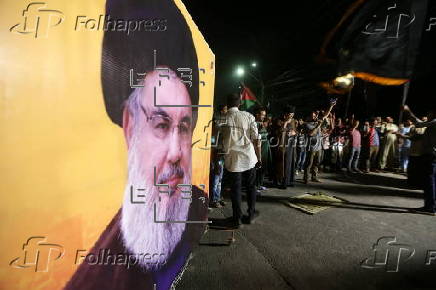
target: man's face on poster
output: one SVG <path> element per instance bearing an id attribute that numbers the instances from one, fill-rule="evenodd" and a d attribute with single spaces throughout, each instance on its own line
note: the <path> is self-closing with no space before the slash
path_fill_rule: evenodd
<path id="1" fill-rule="evenodd" d="M 190 188 L 181 184 L 191 184 L 191 162 L 192 152 L 191 148 L 193 124 L 191 102 L 189 94 L 185 86 L 175 73 L 170 70 L 169 79 L 160 72 L 154 71 L 147 74 L 142 88 L 136 88 L 127 102 L 123 119 L 123 126 L 128 146 L 129 157 L 128 168 L 128 180 L 125 191 L 122 216 L 122 232 L 125 245 L 127 249 L 135 254 L 156 254 L 168 260 L 180 240 L 185 227 L 185 223 L 160 223 L 171 221 L 186 221 L 190 204 L 189 199 L 183 199 L 182 190 L 186 192 Z M 141 266 L 147 269 L 157 269 L 158 265 L 149 264 Z M 132 197 L 143 196 L 136 199 L 143 203 L 132 203 Z M 156 89 L 156 105 L 154 98 L 154 89 Z M 164 107 L 169 104 L 175 107 Z"/>
<path id="2" fill-rule="evenodd" d="M 148 169 L 146 173 L 146 179 L 157 184 L 168 184 L 171 195 L 176 193 L 178 184 L 183 184 L 183 179 L 186 174 L 190 174 L 191 160 L 191 156 L 192 128 L 193 124 L 191 107 L 162 107 L 168 105 L 191 105 L 189 94 L 184 85 L 175 75 L 169 80 L 163 77 L 159 77 L 159 73 L 155 73 L 148 78 L 146 80 L 141 100 L 141 108 L 145 127 L 142 133 L 139 133 L 140 143 L 139 151 L 142 165 Z M 156 107 L 154 103 L 154 87 L 157 87 L 156 100 Z M 156 170 L 156 180 L 154 180 L 154 167 Z M 159 88 L 159 81 L 162 83 Z"/>

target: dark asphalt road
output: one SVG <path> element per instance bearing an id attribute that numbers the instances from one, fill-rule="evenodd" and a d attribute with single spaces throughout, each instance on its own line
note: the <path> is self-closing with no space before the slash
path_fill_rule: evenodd
<path id="1" fill-rule="evenodd" d="M 236 233 L 236 242 L 230 246 L 201 245 L 195 251 L 192 259 L 176 289 L 360 289 L 436 289 L 436 217 L 410 213 L 407 208 L 421 207 L 423 203 L 421 192 L 407 189 L 404 177 L 392 174 L 372 175 L 322 174 L 323 184 L 304 185 L 300 183 L 294 188 L 286 190 L 269 189 L 258 199 L 257 208 L 261 214 L 254 224 L 245 226 Z M 346 199 L 349 203 L 341 208 L 331 208 L 314 215 L 310 215 L 289 207 L 281 202 L 289 197 L 307 192 L 322 192 Z M 368 258 L 370 267 L 376 252 L 372 248 L 378 239 L 384 237 L 395 237 L 397 241 L 390 245 L 380 242 L 377 250 L 379 265 L 372 268 L 363 268 L 361 262 Z M 206 244 L 224 240 L 230 234 L 226 232 L 208 231 L 201 241 Z M 231 217 L 231 205 L 229 201 L 225 208 L 217 209 L 210 213 L 211 217 Z M 432 250 L 435 258 L 430 265 L 426 265 L 428 252 Z M 385 253 L 389 253 L 388 262 L 383 263 Z"/>

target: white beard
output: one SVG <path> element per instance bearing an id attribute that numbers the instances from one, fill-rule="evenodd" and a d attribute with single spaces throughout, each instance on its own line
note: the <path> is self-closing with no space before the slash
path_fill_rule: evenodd
<path id="1" fill-rule="evenodd" d="M 121 218 L 121 232 L 124 245 L 130 253 L 136 255 L 155 254 L 159 257 L 158 261 L 138 259 L 138 265 L 147 270 L 156 270 L 160 268 L 168 261 L 177 245 L 180 241 L 186 225 L 185 223 L 154 223 L 154 204 L 156 204 L 156 221 L 186 221 L 188 217 L 188 213 L 190 205 L 189 200 L 182 198 L 182 194 L 179 190 L 172 192 L 170 196 L 166 193 L 160 193 L 158 188 L 146 182 L 141 164 L 135 149 L 135 144 L 132 144 L 129 154 L 129 170 L 128 181 L 124 193 L 124 197 Z M 183 184 L 191 184 L 191 177 L 190 172 L 185 172 Z M 133 201 L 140 201 L 145 203 L 137 204 L 131 202 L 131 186 L 133 186 Z M 161 187 L 160 191 L 164 191 L 168 188 Z M 146 189 L 143 191 L 136 191 L 139 189 Z M 145 197 L 138 197 L 138 195 L 145 195 Z M 159 202 L 159 196 L 162 198 Z"/>

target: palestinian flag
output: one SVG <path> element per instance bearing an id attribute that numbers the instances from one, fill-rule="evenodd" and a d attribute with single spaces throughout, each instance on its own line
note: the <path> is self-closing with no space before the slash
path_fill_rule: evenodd
<path id="1" fill-rule="evenodd" d="M 251 90 L 248 87 L 244 86 L 241 92 L 241 109 L 245 111 L 247 111 L 257 103 L 257 100 L 255 96 Z"/>

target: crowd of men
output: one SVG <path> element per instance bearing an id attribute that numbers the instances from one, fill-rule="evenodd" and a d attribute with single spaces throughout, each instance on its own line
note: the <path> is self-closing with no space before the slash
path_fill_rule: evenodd
<path id="1" fill-rule="evenodd" d="M 226 187 L 232 197 L 233 221 L 236 226 L 241 223 L 241 182 L 244 181 L 248 191 L 247 199 L 249 208 L 245 223 L 249 223 L 258 215 L 255 206 L 256 195 L 267 189 L 265 184 L 282 189 L 295 186 L 296 175 L 302 175 L 303 184 L 322 182 L 319 177 L 319 171 L 343 172 L 364 174 L 368 173 L 391 172 L 408 175 L 408 184 L 415 188 L 423 189 L 425 194 L 425 204 L 418 211 L 431 214 L 436 212 L 435 199 L 436 113 L 434 109 L 427 115 L 419 119 L 411 112 L 409 107 L 404 106 L 405 121 L 398 126 L 392 117 L 374 117 L 360 121 L 353 116 L 344 119 L 337 117 L 333 111 L 336 100 L 332 100 L 327 110 L 314 111 L 304 118 L 296 118 L 295 106 L 287 106 L 280 116 L 273 118 L 265 108 L 259 107 L 254 110 L 254 116 L 247 112 L 239 111 L 239 96 L 232 95 L 227 98 L 227 104 L 220 107 L 214 118 L 214 148 L 211 161 L 211 185 L 212 190 L 211 207 L 220 207 L 225 204 L 222 199 L 221 191 Z"/>

